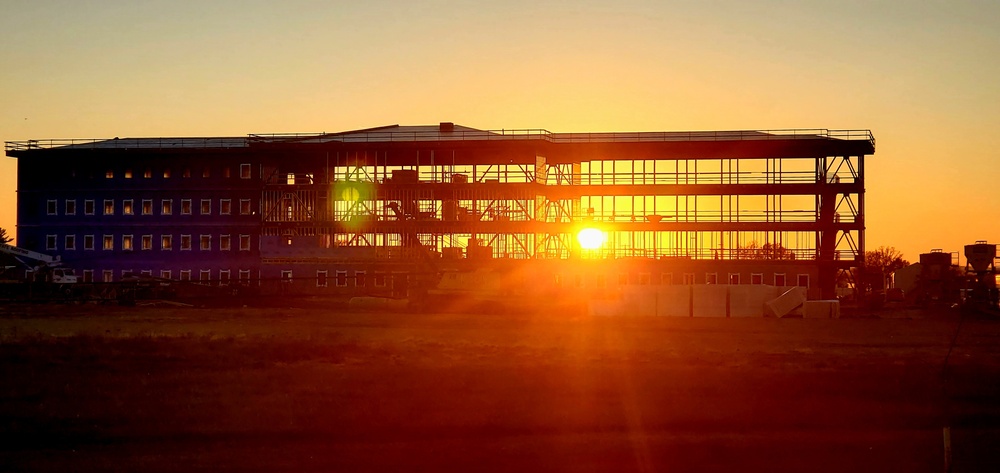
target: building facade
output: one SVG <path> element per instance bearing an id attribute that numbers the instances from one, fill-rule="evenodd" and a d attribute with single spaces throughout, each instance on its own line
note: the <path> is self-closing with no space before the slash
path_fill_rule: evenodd
<path id="1" fill-rule="evenodd" d="M 868 130 L 809 130 L 611 133 L 551 133 L 544 130 L 479 130 L 442 122 L 435 126 L 393 126 L 339 133 L 268 135 L 224 138 L 150 138 L 71 141 L 65 140 L 7 142 L 6 155 L 18 159 L 18 242 L 21 247 L 59 256 L 87 281 L 114 282 L 133 274 L 222 285 L 237 283 L 259 286 L 276 293 L 342 293 L 401 294 L 422 275 L 514 265 L 531 275 L 519 283 L 527 290 L 542 287 L 604 287 L 628 284 L 763 284 L 808 286 L 812 297 L 833 297 L 837 271 L 861 264 L 864 253 L 864 159 L 874 153 L 874 138 Z M 584 228 L 598 228 L 607 238 L 598 248 L 583 248 L 575 236 Z"/>

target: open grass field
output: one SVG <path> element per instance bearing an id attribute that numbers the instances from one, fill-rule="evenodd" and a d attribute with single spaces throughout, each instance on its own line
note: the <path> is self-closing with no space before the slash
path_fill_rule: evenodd
<path id="1" fill-rule="evenodd" d="M 528 316 L 352 313 L 317 309 L 149 309 L 65 306 L 0 307 L 0 471 L 286 471 L 680 471 L 941 472 L 944 467 L 943 427 L 950 426 L 954 471 L 1000 471 L 1000 321 L 965 320 L 946 369 L 942 366 L 959 321 L 957 316 L 840 319 L 606 318 L 552 314 Z"/>

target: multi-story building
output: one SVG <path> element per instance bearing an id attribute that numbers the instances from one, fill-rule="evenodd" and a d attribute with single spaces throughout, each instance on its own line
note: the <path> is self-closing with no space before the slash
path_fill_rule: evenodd
<path id="1" fill-rule="evenodd" d="M 875 152 L 870 131 L 821 130 L 607 133 L 552 133 L 542 130 L 480 130 L 443 123 L 436 126 L 393 126 L 338 133 L 266 135 L 226 138 L 144 138 L 7 142 L 7 155 L 18 159 L 18 242 L 21 247 L 59 255 L 87 281 L 117 281 L 130 273 L 227 285 L 237 280 L 283 292 L 383 293 L 413 284 L 414 275 L 486 265 L 530 267 L 528 286 L 606 287 L 621 284 L 763 284 L 807 286 L 814 297 L 832 297 L 837 271 L 861 264 L 864 253 L 864 159 Z M 576 238 L 579 231 L 592 226 L 607 238 L 595 248 L 584 248 Z"/>

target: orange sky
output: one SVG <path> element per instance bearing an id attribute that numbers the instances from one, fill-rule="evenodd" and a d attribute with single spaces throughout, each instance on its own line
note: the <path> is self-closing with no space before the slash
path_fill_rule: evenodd
<path id="1" fill-rule="evenodd" d="M 984 1 L 932 1 L 928 2 L 864 1 L 814 2 L 742 1 L 535 1 L 456 5 L 451 2 L 215 1 L 211 2 L 5 1 L 0 34 L 0 140 L 115 137 L 244 135 L 248 133 L 335 131 L 390 124 L 431 124 L 446 120 L 478 128 L 545 128 L 553 132 L 814 128 L 872 128 L 877 140 L 877 154 L 867 161 L 868 246 L 895 245 L 912 261 L 932 247 L 954 252 L 980 238 L 1000 243 L 1000 192 L 996 187 L 1000 166 L 1000 3 Z M 0 162 L 0 226 L 14 233 L 16 159 L 2 158 Z"/>

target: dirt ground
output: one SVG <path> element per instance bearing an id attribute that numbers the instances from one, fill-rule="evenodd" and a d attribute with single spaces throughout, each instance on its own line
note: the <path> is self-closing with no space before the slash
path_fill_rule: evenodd
<path id="1" fill-rule="evenodd" d="M 898 312 L 849 319 L 603 318 L 560 314 L 502 315 L 348 313 L 333 309 L 165 309 L 51 305 L 0 307 L 0 471 L 595 471 L 944 472 L 945 426 L 950 430 L 953 472 L 1000 471 L 1000 321 L 979 319 L 960 320 L 957 315 Z"/>

